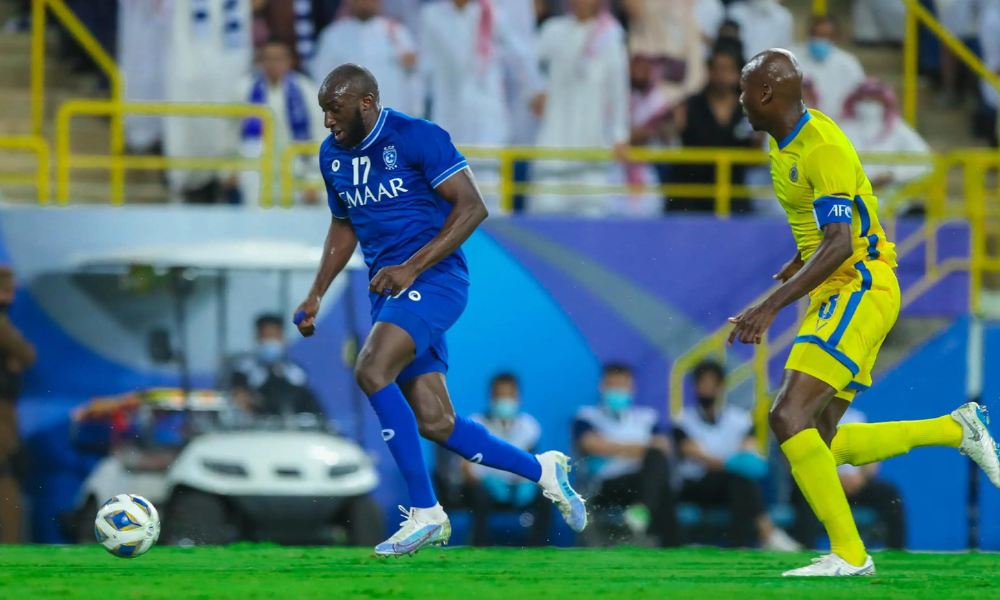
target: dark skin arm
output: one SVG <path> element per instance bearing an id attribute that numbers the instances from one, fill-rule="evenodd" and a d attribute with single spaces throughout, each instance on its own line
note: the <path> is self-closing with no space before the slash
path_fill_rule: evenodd
<path id="1" fill-rule="evenodd" d="M 436 191 L 443 199 L 452 205 L 452 210 L 438 234 L 403 264 L 381 268 L 370 283 L 369 290 L 373 293 L 395 296 L 413 284 L 418 276 L 457 250 L 488 215 L 488 211 L 470 170 L 466 168 L 447 179 L 436 187 Z"/>
<path id="2" fill-rule="evenodd" d="M 781 309 L 807 294 L 828 279 L 853 253 L 851 227 L 850 223 L 838 223 L 827 224 L 823 229 L 824 237 L 814 253 L 802 267 L 767 298 L 758 304 L 747 309 L 737 316 L 728 320 L 735 325 L 728 338 L 728 342 L 731 346 L 737 338 L 742 343 L 761 343 L 763 335 Z M 779 277 L 794 266 L 790 263 L 779 273 Z"/>
<path id="3" fill-rule="evenodd" d="M 297 325 L 300 332 L 305 338 L 315 334 L 315 319 L 319 310 L 321 299 L 335 278 L 346 266 L 357 245 L 357 236 L 349 219 L 338 219 L 331 216 L 331 222 L 325 242 L 323 255 L 317 275 L 307 297 L 296 309 L 296 313 L 304 313 L 304 317 Z"/>

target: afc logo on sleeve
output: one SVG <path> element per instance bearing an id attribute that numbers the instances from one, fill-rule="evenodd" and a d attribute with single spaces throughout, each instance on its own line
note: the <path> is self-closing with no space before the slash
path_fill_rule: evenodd
<path id="1" fill-rule="evenodd" d="M 853 219 L 852 208 L 850 205 L 841 205 L 835 204 L 831 206 L 827 216 L 828 220 L 831 217 L 838 218 L 845 217 L 848 219 Z"/>

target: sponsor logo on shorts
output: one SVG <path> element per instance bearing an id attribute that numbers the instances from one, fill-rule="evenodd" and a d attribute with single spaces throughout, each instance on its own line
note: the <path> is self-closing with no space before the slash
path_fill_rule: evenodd
<path id="1" fill-rule="evenodd" d="M 393 438 L 395 434 L 394 430 L 390 429 L 383 429 L 381 432 L 384 441 L 388 441 L 392 439 Z"/>
<path id="2" fill-rule="evenodd" d="M 418 291 L 414 290 L 413 290 L 408 293 L 408 298 L 413 301 L 420 301 L 421 299 L 421 295 Z"/>
<path id="3" fill-rule="evenodd" d="M 482 453 L 477 453 L 469 459 L 471 463 L 481 464 L 483 459 L 483 457 Z"/>

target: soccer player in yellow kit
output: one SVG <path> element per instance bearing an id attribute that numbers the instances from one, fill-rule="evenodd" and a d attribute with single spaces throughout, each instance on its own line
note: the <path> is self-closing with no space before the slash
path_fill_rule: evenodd
<path id="1" fill-rule="evenodd" d="M 840 464 L 864 465 L 899 455 L 920 446 L 950 446 L 971 457 L 984 469 L 992 482 L 1000 488 L 1000 449 L 989 432 L 987 411 L 975 402 L 963 405 L 950 414 L 931 420 L 836 426 L 856 394 L 871 386 L 871 371 L 879 350 L 900 309 L 900 291 L 894 272 L 895 252 L 878 219 L 878 201 L 849 140 L 829 117 L 805 107 L 801 92 L 802 75 L 794 56 L 785 50 L 768 50 L 753 57 L 743 70 L 741 103 L 753 129 L 770 133 L 771 170 L 775 191 L 786 212 L 799 252 L 775 277 L 783 282 L 768 298 L 729 320 L 735 324 L 728 342 L 758 343 L 780 309 L 809 293 L 810 307 L 789 356 L 783 379 L 769 416 L 770 425 L 791 466 L 794 479 L 830 537 L 832 552 L 784 576 L 832 576 L 873 575 L 876 569 L 858 533 L 835 467 Z"/>

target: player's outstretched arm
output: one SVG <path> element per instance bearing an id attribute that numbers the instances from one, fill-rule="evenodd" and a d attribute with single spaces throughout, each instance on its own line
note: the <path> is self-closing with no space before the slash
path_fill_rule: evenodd
<path id="1" fill-rule="evenodd" d="M 470 169 L 466 167 L 440 183 L 435 190 L 443 199 L 452 205 L 452 210 L 438 234 L 402 265 L 386 267 L 380 270 L 370 283 L 370 292 L 395 296 L 410 286 L 419 275 L 457 250 L 488 215 L 488 211 Z"/>
<path id="2" fill-rule="evenodd" d="M 315 319 L 318 313 L 321 300 L 334 279 L 344 268 L 350 259 L 357 245 L 357 237 L 350 220 L 331 217 L 331 222 L 325 242 L 323 254 L 317 275 L 307 297 L 298 307 L 293 319 L 301 334 L 306 337 L 312 336 L 315 331 Z"/>
<path id="3" fill-rule="evenodd" d="M 761 303 L 749 308 L 739 315 L 729 319 L 735 325 L 728 339 L 730 345 L 738 338 L 740 342 L 760 344 L 764 333 L 781 309 L 807 294 L 828 279 L 853 253 L 850 222 L 830 222 L 823 227 L 824 237 L 815 251 L 801 269 Z"/>

